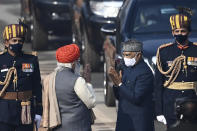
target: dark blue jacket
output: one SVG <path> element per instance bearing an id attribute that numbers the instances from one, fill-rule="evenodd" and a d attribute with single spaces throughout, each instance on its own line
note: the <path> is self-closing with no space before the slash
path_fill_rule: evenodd
<path id="1" fill-rule="evenodd" d="M 42 108 L 41 104 L 42 100 L 42 90 L 40 73 L 38 61 L 37 57 L 32 55 L 26 54 L 19 54 L 21 55 L 15 57 L 11 56 L 8 52 L 6 52 L 0 55 L 0 81 L 4 81 L 7 73 L 7 70 L 13 66 L 14 61 L 16 61 L 15 66 L 17 70 L 17 78 L 18 76 L 17 85 L 15 89 L 14 90 L 13 79 L 13 74 L 12 76 L 8 86 L 6 90 L 6 92 L 17 92 L 32 91 L 32 97 L 35 96 L 36 102 L 36 109 L 34 108 L 33 103 L 33 99 L 30 99 L 32 104 L 32 109 L 31 107 L 32 115 L 32 120 L 35 114 L 42 114 Z M 9 100 L 1 99 L 0 97 L 0 122 L 17 125 L 21 123 L 21 101 L 19 100 Z M 0 85 L 0 90 L 2 90 L 3 86 L 4 85 Z"/>
<path id="2" fill-rule="evenodd" d="M 155 76 L 155 93 L 156 115 L 164 115 L 167 121 L 168 126 L 170 126 L 175 123 L 177 118 L 176 118 L 174 105 L 175 101 L 176 98 L 196 96 L 195 91 L 191 89 L 185 90 L 176 90 L 172 89 L 164 88 L 163 84 L 168 78 L 161 74 L 157 68 L 156 67 Z M 163 70 L 166 71 L 168 70 L 173 60 L 182 54 L 186 56 L 187 62 L 187 71 L 184 71 L 182 66 L 180 71 L 176 79 L 175 78 L 175 82 L 192 82 L 197 81 L 197 45 L 194 45 L 191 41 L 188 48 L 183 50 L 182 50 L 178 48 L 176 43 L 171 44 L 171 45 L 164 48 L 160 49 L 160 57 L 162 65 Z M 188 62 L 188 57 L 192 57 L 196 59 L 196 60 L 193 65 L 189 65 Z"/>
<path id="3" fill-rule="evenodd" d="M 138 64 L 133 67 L 128 67 L 124 66 L 122 69 L 123 74 L 122 79 L 122 84 L 119 88 L 114 86 L 114 92 L 116 97 L 119 101 L 118 110 L 118 116 L 117 120 L 116 131 L 152 131 L 154 130 L 153 117 L 153 110 L 154 110 L 152 97 L 153 89 L 153 75 L 150 69 L 147 65 L 142 59 Z"/>

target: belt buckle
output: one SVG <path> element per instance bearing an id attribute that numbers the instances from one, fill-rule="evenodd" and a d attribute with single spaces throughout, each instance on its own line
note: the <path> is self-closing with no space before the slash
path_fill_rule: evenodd
<path id="1" fill-rule="evenodd" d="M 26 100 L 28 101 L 23 101 L 21 102 L 21 106 L 26 106 L 31 105 L 31 101 L 30 101 Z"/>

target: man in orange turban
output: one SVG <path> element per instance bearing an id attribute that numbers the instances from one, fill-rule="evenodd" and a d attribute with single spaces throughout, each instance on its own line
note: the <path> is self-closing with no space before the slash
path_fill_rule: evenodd
<path id="1" fill-rule="evenodd" d="M 56 58 L 58 62 L 57 63 L 58 66 L 57 69 L 63 67 L 61 66 L 65 66 L 72 67 L 74 69 L 75 73 L 77 73 L 79 76 L 80 72 L 80 64 L 78 60 L 80 56 L 80 51 L 79 47 L 75 44 L 69 44 L 71 45 L 67 45 L 62 47 L 58 49 L 57 48 L 56 54 Z"/>
<path id="2" fill-rule="evenodd" d="M 95 105 L 95 96 L 91 84 L 86 82 L 84 78 L 80 76 L 79 72 L 80 70 L 80 64 L 78 60 L 80 55 L 79 47 L 75 44 L 71 44 L 59 48 L 56 52 L 57 66 L 54 72 L 45 77 L 44 82 L 43 97 L 44 95 L 43 101 L 44 105 L 43 106 L 43 116 L 41 126 L 42 127 L 50 129 L 53 129 L 53 131 L 60 130 L 76 130 L 87 131 L 91 130 L 92 117 L 91 116 L 91 110 Z"/>

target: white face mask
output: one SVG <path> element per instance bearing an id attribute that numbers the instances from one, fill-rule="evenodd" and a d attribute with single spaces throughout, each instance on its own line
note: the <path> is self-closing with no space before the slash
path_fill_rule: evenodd
<path id="1" fill-rule="evenodd" d="M 124 58 L 124 62 L 127 67 L 132 66 L 134 66 L 136 62 L 135 57 L 133 58 Z"/>

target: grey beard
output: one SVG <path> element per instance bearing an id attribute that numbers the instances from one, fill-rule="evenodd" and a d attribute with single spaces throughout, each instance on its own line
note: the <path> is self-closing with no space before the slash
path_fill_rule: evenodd
<path id="1" fill-rule="evenodd" d="M 72 67 L 71 63 L 61 63 L 57 62 L 57 66 L 54 70 L 58 72 L 59 72 L 66 68 L 72 68 Z"/>
<path id="2" fill-rule="evenodd" d="M 81 64 L 77 63 L 75 65 L 74 73 L 79 76 L 80 76 L 80 65 Z"/>
<path id="3" fill-rule="evenodd" d="M 55 71 L 59 72 L 63 70 L 65 67 L 59 66 L 58 65 L 55 69 Z"/>
<path id="4" fill-rule="evenodd" d="M 71 63 L 61 63 L 57 62 L 57 66 L 54 70 L 58 72 L 62 71 L 63 69 L 68 68 L 72 69 L 72 67 Z M 74 73 L 79 76 L 80 76 L 80 63 L 77 63 L 76 61 L 75 66 Z"/>

